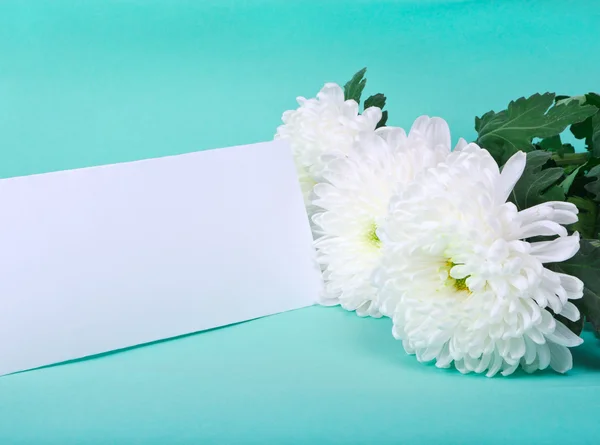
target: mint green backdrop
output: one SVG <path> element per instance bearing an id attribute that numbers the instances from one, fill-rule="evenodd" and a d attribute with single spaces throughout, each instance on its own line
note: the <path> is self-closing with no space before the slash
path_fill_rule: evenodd
<path id="1" fill-rule="evenodd" d="M 0 178 L 146 158 L 271 139 L 283 111 L 295 106 L 296 95 L 313 96 L 325 81 L 345 82 L 361 66 L 369 66 L 367 93 L 386 92 L 393 125 L 408 126 L 418 114 L 440 115 L 449 121 L 454 137 L 473 138 L 473 116 L 503 106 L 512 98 L 542 90 L 573 94 L 600 89 L 600 7 L 596 1 L 529 1 L 271 0 L 25 1 L 0 1 Z M 75 444 L 401 444 L 598 444 L 600 396 L 600 343 L 590 335 L 573 353 L 577 367 L 566 376 L 547 373 L 488 379 L 417 364 L 390 335 L 390 320 L 361 319 L 340 309 L 315 307 L 88 360 L 0 378 L 0 445 Z"/>

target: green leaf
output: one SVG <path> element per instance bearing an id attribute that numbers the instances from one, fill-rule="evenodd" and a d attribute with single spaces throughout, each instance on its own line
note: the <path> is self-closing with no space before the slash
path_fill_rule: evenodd
<path id="1" fill-rule="evenodd" d="M 572 134 L 578 139 L 583 139 L 585 142 L 587 150 L 591 151 L 594 156 L 600 157 L 600 111 L 597 109 L 597 113 L 581 122 L 572 125 L 570 129 Z M 589 93 L 585 95 L 585 104 L 595 107 L 600 110 L 600 95 L 593 93 Z"/>
<path id="2" fill-rule="evenodd" d="M 600 110 L 596 115 L 592 117 L 591 124 L 592 127 L 591 132 L 591 142 L 587 148 L 591 151 L 593 156 L 600 157 Z"/>
<path id="3" fill-rule="evenodd" d="M 580 170 L 583 166 L 580 166 L 576 168 L 570 173 L 568 175 L 560 184 L 560 186 L 563 190 L 566 196 L 566 194 L 568 194 L 573 182 L 578 174 Z"/>
<path id="4" fill-rule="evenodd" d="M 566 143 L 568 144 L 562 144 L 562 146 L 557 150 L 557 154 L 562 158 L 564 158 L 565 154 L 571 154 L 575 153 L 575 149 L 573 145 Z"/>
<path id="5" fill-rule="evenodd" d="M 538 145 L 543 149 L 547 151 L 557 152 L 557 151 L 561 149 L 562 145 L 562 143 L 560 135 L 556 135 L 548 138 L 546 138 L 541 141 L 540 141 Z"/>
<path id="6" fill-rule="evenodd" d="M 510 198 L 513 203 L 521 210 L 525 209 L 538 204 L 549 201 L 565 201 L 565 194 L 562 188 L 555 183 L 563 176 L 563 168 L 557 167 L 542 169 L 549 159 L 551 158 L 552 154 L 544 151 L 534 151 L 527 154 L 527 163 L 524 172 L 512 191 Z"/>
<path id="7" fill-rule="evenodd" d="M 600 206 L 598 206 L 597 209 L 597 215 L 595 227 L 595 234 L 594 239 L 599 240 L 600 238 Z"/>
<path id="8" fill-rule="evenodd" d="M 500 141 L 494 141 L 489 143 L 484 147 L 492 156 L 496 162 L 499 166 L 503 166 L 508 160 L 513 155 L 519 151 L 514 146 L 510 146 Z M 529 152 L 534 151 L 535 147 L 532 145 L 528 148 L 521 151 Z"/>
<path id="9" fill-rule="evenodd" d="M 592 130 L 591 117 L 579 123 L 573 124 L 570 128 L 571 132 L 576 139 L 586 139 L 591 137 Z"/>
<path id="10" fill-rule="evenodd" d="M 587 150 L 591 151 L 595 157 L 600 157 L 600 110 L 598 113 L 582 122 L 571 126 L 571 131 L 576 138 L 585 140 Z"/>
<path id="11" fill-rule="evenodd" d="M 564 173 L 565 175 L 569 175 L 571 173 L 575 170 L 579 168 L 581 166 L 573 165 L 568 165 L 564 166 Z"/>
<path id="12" fill-rule="evenodd" d="M 480 118 L 475 116 L 475 130 L 479 133 L 481 129 L 485 122 L 486 122 L 490 119 L 495 115 L 495 111 L 490 111 L 486 113 Z"/>
<path id="13" fill-rule="evenodd" d="M 596 334 L 596 335 L 600 335 L 600 293 L 592 291 L 589 287 L 584 287 L 583 304 L 584 308 L 582 312 L 586 318 L 592 325 Z"/>
<path id="14" fill-rule="evenodd" d="M 595 106 L 600 109 L 600 95 L 592 92 L 585 95 L 586 101 L 585 103 L 591 105 Z"/>
<path id="15" fill-rule="evenodd" d="M 585 185 L 585 189 L 589 192 L 594 195 L 594 199 L 600 203 L 600 165 L 597 165 L 591 169 L 586 175 L 587 178 L 597 178 L 589 183 Z"/>
<path id="16" fill-rule="evenodd" d="M 569 227 L 573 231 L 577 231 L 581 234 L 583 238 L 589 238 L 587 239 L 597 238 L 598 234 L 597 220 L 598 216 L 598 207 L 591 199 L 574 196 L 566 200 L 576 205 L 579 210 L 578 221 Z"/>
<path id="17" fill-rule="evenodd" d="M 384 94 L 380 93 L 373 95 L 366 99 L 364 103 L 364 109 L 366 109 L 372 107 L 377 107 L 381 109 L 383 109 L 386 103 L 386 98 Z"/>
<path id="18" fill-rule="evenodd" d="M 361 96 L 366 84 L 366 78 L 364 78 L 367 68 L 365 67 L 357 72 L 352 78 L 352 79 L 345 84 L 344 88 L 344 92 L 345 100 L 353 99 L 360 104 Z"/>
<path id="19" fill-rule="evenodd" d="M 565 167 L 570 166 L 575 166 L 575 167 L 586 164 L 589 164 L 590 160 L 589 153 L 585 152 L 583 153 L 564 153 L 562 157 L 557 155 L 553 156 L 552 155 L 552 159 L 557 166 Z"/>
<path id="20" fill-rule="evenodd" d="M 373 95 L 366 99 L 364 103 L 364 109 L 371 107 L 377 107 L 383 109 L 386 103 L 386 99 L 385 94 L 379 93 L 374 95 Z M 388 114 L 387 110 L 382 112 L 382 117 L 375 128 L 380 128 L 386 124 L 388 118 Z"/>
<path id="21" fill-rule="evenodd" d="M 385 126 L 387 122 L 388 118 L 388 111 L 383 111 L 382 113 L 382 117 L 376 126 L 376 128 L 379 128 Z"/>
<path id="22" fill-rule="evenodd" d="M 560 135 L 557 135 L 544 139 L 537 144 L 541 149 L 552 152 L 556 152 L 559 156 L 559 157 L 563 158 L 566 153 L 574 153 L 575 151 L 574 147 L 570 144 L 563 144 Z"/>
<path id="23" fill-rule="evenodd" d="M 558 104 L 567 104 L 574 101 L 579 103 L 583 105 L 584 104 L 586 103 L 586 99 L 585 95 L 582 95 L 578 96 L 560 96 L 557 98 L 555 98 L 555 103 Z"/>
<path id="24" fill-rule="evenodd" d="M 567 261 L 560 263 L 555 263 L 548 266 L 554 271 L 571 275 L 576 277 L 583 281 L 584 285 L 584 295 L 580 306 L 584 315 L 592 324 L 597 332 L 600 332 L 600 241 L 583 239 L 580 242 L 580 249 L 577 254 Z"/>
<path id="25" fill-rule="evenodd" d="M 490 112 L 475 122 L 478 130 L 477 144 L 486 148 L 488 144 L 501 141 L 507 149 L 518 150 L 528 150 L 532 143 L 533 137 L 548 138 L 559 134 L 568 126 L 574 123 L 581 122 L 598 111 L 595 107 L 581 104 L 578 100 L 562 101 L 553 105 L 555 95 L 550 93 L 535 94 L 527 98 L 521 98 L 509 103 L 507 110 L 498 113 Z"/>

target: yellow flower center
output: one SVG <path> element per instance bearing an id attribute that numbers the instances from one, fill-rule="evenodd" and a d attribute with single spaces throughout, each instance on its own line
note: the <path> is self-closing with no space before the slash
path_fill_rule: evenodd
<path id="1" fill-rule="evenodd" d="M 377 248 L 380 248 L 382 243 L 376 233 L 377 227 L 375 223 L 371 223 L 373 224 L 370 226 L 366 236 L 367 242 L 373 246 Z"/>
<path id="2" fill-rule="evenodd" d="M 447 260 L 445 266 L 448 272 L 448 276 L 447 281 L 449 285 L 453 286 L 455 290 L 460 292 L 465 291 L 470 294 L 471 292 L 469 288 L 466 283 L 466 281 L 469 276 L 463 278 L 457 279 L 450 277 L 450 271 L 453 267 L 458 265 L 450 260 Z"/>

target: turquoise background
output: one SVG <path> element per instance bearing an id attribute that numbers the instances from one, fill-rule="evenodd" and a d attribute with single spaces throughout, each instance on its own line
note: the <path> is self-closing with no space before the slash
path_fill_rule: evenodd
<path id="1" fill-rule="evenodd" d="M 510 99 L 545 89 L 573 95 L 600 88 L 600 5 L 594 1 L 470 1 L 318 0 L 96 1 L 53 1 L 0 1 L 0 178 L 166 155 L 271 139 L 284 110 L 294 107 L 296 95 L 313 96 L 325 81 L 345 82 L 359 67 L 369 66 L 367 93 L 386 92 L 391 124 L 407 126 L 420 114 L 440 115 L 449 121 L 454 137 L 474 138 L 473 117 L 492 108 L 502 109 Z M 600 343 L 590 335 L 573 353 L 577 366 L 567 377 L 550 373 L 488 379 L 422 365 L 402 353 L 401 345 L 391 337 L 389 320 L 364 320 L 338 309 L 313 307 L 97 358 L 0 378 L 0 444 L 228 444 L 265 443 L 298 444 L 513 444 L 598 443 L 598 414 L 600 406 Z"/>

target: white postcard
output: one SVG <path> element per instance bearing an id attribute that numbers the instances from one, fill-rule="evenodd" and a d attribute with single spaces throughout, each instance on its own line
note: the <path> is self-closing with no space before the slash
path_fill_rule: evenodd
<path id="1" fill-rule="evenodd" d="M 0 374 L 10 373 L 124 348 L 312 305 L 321 289 L 321 275 L 314 259 L 311 234 L 290 150 L 284 141 L 275 141 L 154 159 L 0 180 Z"/>

